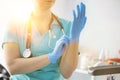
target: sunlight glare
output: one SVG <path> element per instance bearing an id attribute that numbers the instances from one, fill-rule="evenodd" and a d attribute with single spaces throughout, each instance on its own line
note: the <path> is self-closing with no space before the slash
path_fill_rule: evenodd
<path id="1" fill-rule="evenodd" d="M 12 10 L 12 16 L 13 16 L 17 19 L 21 21 L 22 20 L 23 21 L 27 20 L 30 15 L 30 14 L 33 9 L 33 7 L 32 0 L 13 0 L 13 2 L 11 2 L 12 7 L 11 8 L 10 10 Z"/>
<path id="2" fill-rule="evenodd" d="M 14 17 L 15 18 L 17 19 L 15 20 L 21 21 L 25 21 L 29 18 L 30 14 L 33 9 L 33 5 L 32 0 L 0 0 L 0 33 L 1 31 L 0 38 L 0 46 L 1 46 L 2 41 L 4 33 L 4 31 L 7 27 L 7 23 L 9 20 L 10 19 Z M 0 56 L 0 65 L 2 63 L 3 65 L 4 61 L 2 54 Z M 0 47 L 0 52 L 1 53 L 3 53 L 1 49 Z"/>

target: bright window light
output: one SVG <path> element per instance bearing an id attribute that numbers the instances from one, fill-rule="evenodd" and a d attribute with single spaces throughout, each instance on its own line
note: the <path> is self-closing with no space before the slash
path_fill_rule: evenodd
<path id="1" fill-rule="evenodd" d="M 0 46 L 1 46 L 3 36 L 4 30 L 6 27 L 7 21 L 10 20 L 8 19 L 13 17 L 16 18 L 18 20 L 22 20 L 23 21 L 28 19 L 26 18 L 28 18 L 30 14 L 33 9 L 33 7 L 32 0 L 0 0 L 0 33 L 1 31 L 0 38 Z M 0 48 L 0 63 L 3 62 L 4 64 L 2 57 L 2 49 Z"/>
<path id="2" fill-rule="evenodd" d="M 18 19 L 22 20 L 26 19 L 29 15 L 33 8 L 32 0 L 2 0 L 0 1 L 0 5 L 1 9 L 0 7 L 0 12 L 2 12 L 2 16 L 3 15 L 5 19 L 7 19 L 12 16 L 12 17 L 16 17 Z"/>

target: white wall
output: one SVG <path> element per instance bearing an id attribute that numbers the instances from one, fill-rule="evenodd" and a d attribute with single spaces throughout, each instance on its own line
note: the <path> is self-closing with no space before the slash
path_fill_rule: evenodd
<path id="1" fill-rule="evenodd" d="M 81 0 L 56 0 L 56 2 L 53 8 L 53 12 L 57 14 L 59 16 L 67 19 L 72 20 L 72 11 L 76 6 L 77 3 L 78 5 Z"/>
<path id="2" fill-rule="evenodd" d="M 87 21 L 86 28 L 85 28 L 81 37 L 81 47 L 90 48 L 98 49 L 103 48 L 110 49 L 108 50 L 118 51 L 116 50 L 120 49 L 120 36 L 119 38 L 120 30 L 119 32 L 120 28 L 120 0 L 84 0 L 86 4 L 87 10 L 87 16 L 88 20 Z"/>
<path id="3" fill-rule="evenodd" d="M 90 51 L 93 50 L 97 51 L 96 53 L 101 50 L 101 48 L 109 49 L 107 50 L 111 53 L 118 53 L 118 49 L 120 49 L 120 36 L 119 38 L 120 30 L 119 32 L 120 28 L 120 0 L 57 0 L 58 4 L 57 2 L 53 10 L 55 13 L 61 17 L 72 20 L 72 10 L 75 9 L 76 4 L 80 4 L 78 3 L 82 1 L 86 4 L 86 9 L 87 21 L 86 26 L 82 33 L 80 37 L 80 46 L 79 50 L 83 51 L 86 50 Z"/>

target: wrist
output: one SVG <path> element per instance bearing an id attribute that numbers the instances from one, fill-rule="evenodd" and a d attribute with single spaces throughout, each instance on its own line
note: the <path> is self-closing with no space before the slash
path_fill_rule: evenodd
<path id="1" fill-rule="evenodd" d="M 49 61 L 54 64 L 58 61 L 57 60 L 55 56 L 53 55 L 51 54 L 53 53 L 49 53 L 48 56 Z"/>
<path id="2" fill-rule="evenodd" d="M 78 43 L 79 42 L 79 38 L 70 38 L 70 42 L 75 43 L 73 42 Z"/>
<path id="3" fill-rule="evenodd" d="M 70 35 L 70 42 L 79 42 L 80 35 L 74 36 L 75 35 Z"/>

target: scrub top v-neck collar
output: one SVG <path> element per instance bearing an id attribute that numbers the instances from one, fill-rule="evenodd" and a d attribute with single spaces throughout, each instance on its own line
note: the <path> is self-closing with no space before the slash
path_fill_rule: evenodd
<path id="1" fill-rule="evenodd" d="M 33 52 L 34 53 L 39 53 L 44 54 L 50 52 L 48 51 L 52 51 L 53 50 L 48 47 L 49 34 L 49 31 L 46 32 L 42 35 L 40 34 L 38 29 L 34 26 L 32 24 L 31 29 L 31 48 Z M 59 26 L 55 20 L 54 20 L 51 25 L 51 32 L 55 34 L 56 36 L 57 34 L 57 38 L 55 39 L 53 39 L 55 40 L 51 42 L 52 44 L 51 43 L 52 46 L 56 44 L 52 42 L 57 42 L 55 41 L 59 38 L 58 34 L 61 29 L 60 30 Z M 37 56 L 39 55 L 35 54 L 33 54 L 33 56 Z"/>
<path id="2" fill-rule="evenodd" d="M 32 35 L 34 31 L 35 33 L 36 31 L 37 36 L 42 38 L 43 37 L 47 35 L 48 33 L 49 35 L 49 30 L 48 30 L 43 34 L 42 35 L 34 24 L 33 22 L 31 28 L 32 26 Z M 55 27 L 59 27 L 60 26 L 55 26 L 53 25 L 58 25 L 58 24 L 54 19 L 50 27 L 50 30 L 53 31 Z"/>

